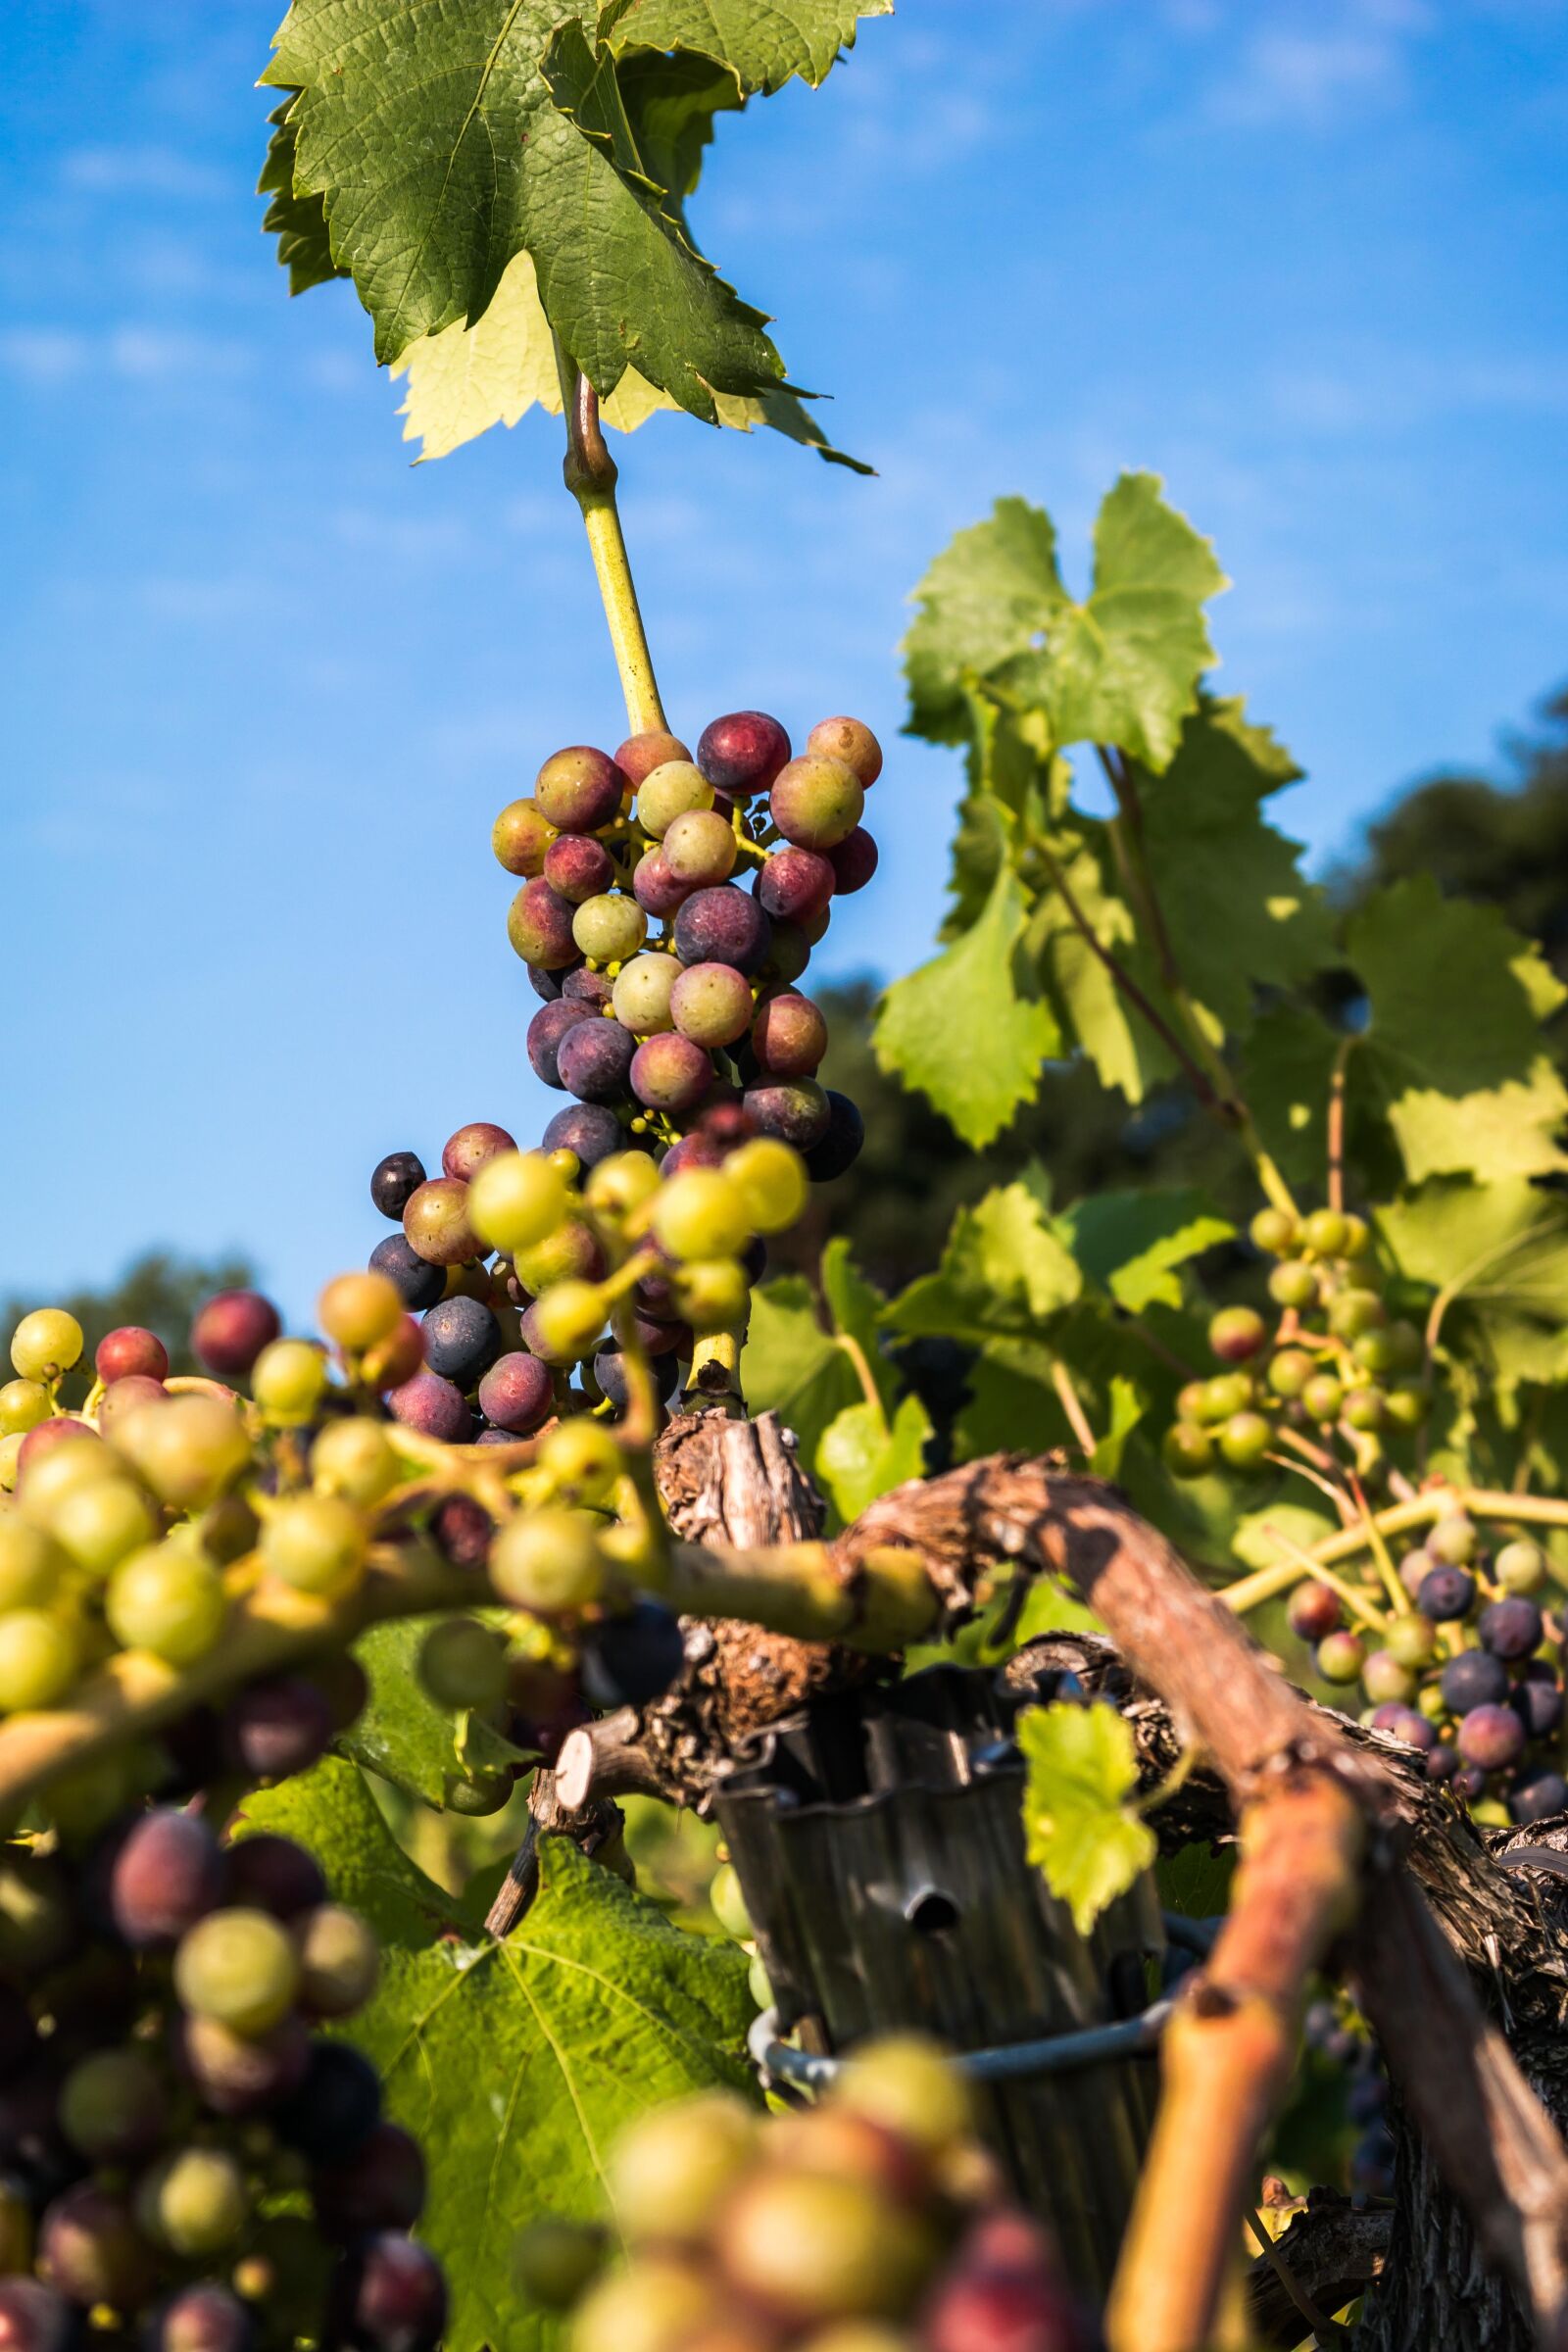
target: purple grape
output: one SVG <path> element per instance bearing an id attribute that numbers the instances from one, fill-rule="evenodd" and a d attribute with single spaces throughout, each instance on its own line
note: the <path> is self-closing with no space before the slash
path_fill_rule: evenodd
<path id="1" fill-rule="evenodd" d="M 573 907 L 540 877 L 526 882 L 514 898 L 508 916 L 508 935 L 514 952 L 528 964 L 559 970 L 579 960 L 579 952 L 572 934 Z"/>
<path id="2" fill-rule="evenodd" d="M 561 995 L 569 1001 L 587 1005 L 593 1010 L 602 1012 L 612 1005 L 614 985 L 604 972 L 594 970 L 585 963 L 565 976 Z"/>
<path id="3" fill-rule="evenodd" d="M 695 1107 L 709 1094 L 714 1075 L 710 1055 L 693 1040 L 675 1031 L 665 1031 L 647 1038 L 636 1050 L 629 1066 L 630 1083 L 637 1100 L 649 1107 L 678 1115 Z"/>
<path id="4" fill-rule="evenodd" d="M 660 1602 L 642 1597 L 627 1610 L 605 1618 L 587 1629 L 581 1642 L 581 1675 L 584 1696 L 599 1709 L 646 1705 L 667 1690 L 684 1667 L 684 1645 L 678 1619 Z"/>
<path id="5" fill-rule="evenodd" d="M 375 2067 L 357 2049 L 342 2040 L 313 2039 L 303 2082 L 271 2119 L 280 2137 L 314 2163 L 325 2165 L 348 2163 L 363 2146 L 380 2122 L 381 2088 Z"/>
<path id="6" fill-rule="evenodd" d="M 402 1151 L 388 1154 L 377 1163 L 370 1180 L 370 1192 L 373 1204 L 385 1216 L 395 1222 L 400 1222 L 407 1200 L 425 1178 L 426 1172 L 417 1155 L 412 1152 Z"/>
<path id="7" fill-rule="evenodd" d="M 248 2306 L 227 2287 L 217 2281 L 205 2280 L 182 2287 L 158 2306 L 143 2328 L 142 2352 L 252 2352 L 257 2340 L 256 2318 Z"/>
<path id="8" fill-rule="evenodd" d="M 448 2300 L 444 2276 L 434 2256 L 423 2245 L 394 2232 L 379 2232 L 363 2239 L 350 2258 L 337 2289 L 347 2316 L 344 2339 L 354 2352 L 433 2352 L 446 2324 Z"/>
<path id="9" fill-rule="evenodd" d="M 1558 1772 L 1546 1769 L 1517 1784 L 1509 1795 L 1508 1804 L 1511 1817 L 1517 1824 L 1531 1823 L 1568 1810 L 1568 1781 Z"/>
<path id="10" fill-rule="evenodd" d="M 1533 1660 L 1511 1692 L 1510 1702 L 1524 1725 L 1529 1739 L 1546 1738 L 1556 1731 L 1563 1718 L 1564 1698 L 1553 1668 L 1544 1660 Z"/>
<path id="11" fill-rule="evenodd" d="M 574 1103 L 557 1113 L 546 1125 L 540 1147 L 547 1153 L 559 1151 L 571 1151 L 585 1170 L 593 1167 L 600 1160 L 622 1148 L 626 1139 L 620 1124 L 607 1106 L 594 1104 Z"/>
<path id="12" fill-rule="evenodd" d="M 557 1001 L 563 993 L 564 982 L 570 968 L 565 966 L 551 970 L 535 964 L 526 964 L 525 968 L 529 982 L 536 996 L 546 1002 Z"/>
<path id="13" fill-rule="evenodd" d="M 427 1261 L 414 1250 L 401 1231 L 385 1238 L 371 1253 L 368 1262 L 371 1269 L 383 1273 L 393 1282 L 406 1308 L 416 1312 L 431 1305 L 444 1295 L 446 1270 Z"/>
<path id="14" fill-rule="evenodd" d="M 1440 1740 L 1426 1752 L 1425 1767 L 1428 1779 L 1439 1784 L 1454 1778 L 1460 1769 L 1460 1760 L 1456 1750 L 1450 1743 Z"/>
<path id="15" fill-rule="evenodd" d="M 1526 1658 L 1539 1647 L 1544 1630 L 1542 1612 L 1533 1599 L 1520 1595 L 1509 1595 L 1491 1603 L 1482 1610 L 1478 1623 L 1479 1637 L 1485 1648 L 1499 1659 L 1514 1661 Z"/>
<path id="16" fill-rule="evenodd" d="M 590 836 L 563 833 L 550 847 L 544 858 L 543 879 L 561 896 L 575 906 L 609 890 L 615 877 L 615 866 L 604 845 Z"/>
<path id="17" fill-rule="evenodd" d="M 393 1418 L 406 1427 L 448 1444 L 466 1443 L 472 1431 L 472 1414 L 461 1390 L 434 1373 L 422 1371 L 389 1393 L 386 1401 Z"/>
<path id="18" fill-rule="evenodd" d="M 1467 1711 L 1458 1728 L 1456 1744 L 1465 1761 L 1486 1773 L 1500 1771 L 1516 1761 L 1525 1746 L 1525 1729 L 1512 1709 L 1507 1705 L 1482 1704 Z"/>
<path id="19" fill-rule="evenodd" d="M 226 1849 L 228 1902 L 260 1909 L 285 1921 L 327 1900 L 326 1882 L 315 1858 L 295 1840 L 274 1833 L 261 1833 L 240 1839 Z"/>
<path id="20" fill-rule="evenodd" d="M 557 1060 L 562 1085 L 580 1102 L 607 1105 L 623 1099 L 638 1041 L 615 1020 L 594 1015 L 563 1039 Z"/>
<path id="21" fill-rule="evenodd" d="M 807 1150 L 804 1155 L 808 1175 L 813 1183 L 831 1182 L 844 1175 L 858 1157 L 864 1141 L 864 1122 L 857 1106 L 847 1096 L 828 1088 L 826 1094 L 829 1116 L 826 1131 L 818 1142 Z"/>
<path id="22" fill-rule="evenodd" d="M 50 2287 L 28 2278 L 11 2276 L 0 2278 L 0 2352 L 73 2352 L 87 2339 L 86 2313 Z"/>
<path id="23" fill-rule="evenodd" d="M 1480 1767 L 1462 1762 L 1451 1777 L 1455 1791 L 1468 1801 L 1473 1801 L 1484 1794 L 1486 1787 L 1486 1774 Z"/>
<path id="24" fill-rule="evenodd" d="M 662 920 L 673 916 L 693 894 L 693 886 L 673 874 L 661 843 L 644 855 L 632 873 L 632 894 L 646 913 Z"/>
<path id="25" fill-rule="evenodd" d="M 1463 1568 L 1440 1564 L 1432 1568 L 1422 1580 L 1417 1596 L 1418 1606 L 1422 1613 L 1437 1623 L 1458 1621 L 1468 1615 L 1474 1603 L 1477 1590 L 1475 1579 Z"/>
<path id="26" fill-rule="evenodd" d="M 312 2195 L 321 2228 L 338 2240 L 352 2240 L 369 2230 L 386 2229 L 408 2230 L 418 2219 L 425 2201 L 426 2174 L 424 2159 L 416 2141 L 397 2125 L 380 2122 L 353 2157 L 344 2163 L 317 2168 L 312 2180 Z"/>
<path id="27" fill-rule="evenodd" d="M 682 964 L 726 963 L 749 977 L 755 975 L 767 956 L 771 930 L 768 916 L 756 899 L 733 884 L 726 883 L 694 892 L 681 906 L 676 916 L 674 935 L 676 955 Z"/>
<path id="28" fill-rule="evenodd" d="M 207 2109 L 222 2118 L 241 2119 L 264 2114 L 297 2091 L 305 2077 L 311 2051 L 311 2037 L 302 2021 L 293 2013 L 265 2034 L 246 2038 L 199 2017 L 182 2015 L 177 2026 L 177 2057 Z"/>
<path id="29" fill-rule="evenodd" d="M 825 911 L 837 886 L 834 867 L 828 856 L 790 845 L 773 851 L 758 868 L 754 881 L 754 893 L 770 917 L 788 923 L 801 923 Z"/>
<path id="30" fill-rule="evenodd" d="M 714 789 L 740 800 L 768 789 L 790 758 L 790 739 L 778 720 L 757 710 L 740 710 L 714 719 L 704 731 L 698 744 L 696 764 Z"/>
<path id="31" fill-rule="evenodd" d="M 109 1879 L 109 1908 L 115 1926 L 123 1940 L 138 1949 L 170 1947 L 222 1898 L 223 1857 L 211 1828 L 201 1817 L 164 1806 L 139 1817 L 125 1833 L 113 1859 Z"/>
<path id="32" fill-rule="evenodd" d="M 794 1079 L 813 1076 L 826 1051 L 828 1040 L 827 1024 L 818 1007 L 808 997 L 790 990 L 765 997 L 759 1006 L 752 1032 L 752 1045 L 760 1068 L 774 1078 Z"/>
<path id="33" fill-rule="evenodd" d="M 612 822 L 620 810 L 623 797 L 631 790 L 630 780 L 604 751 L 585 746 L 571 746 L 553 755 L 540 769 L 533 796 L 542 814 L 563 833 L 590 834 Z"/>
<path id="34" fill-rule="evenodd" d="M 624 1410 L 628 1401 L 628 1385 L 619 1343 L 610 1342 L 593 1358 L 593 1376 L 600 1390 L 618 1412 Z M 680 1365 L 673 1350 L 666 1350 L 652 1359 L 650 1369 L 655 1390 L 662 1402 L 668 1403 L 680 1386 Z"/>
<path id="35" fill-rule="evenodd" d="M 1396 1738 L 1405 1744 L 1424 1751 L 1436 1744 L 1436 1730 L 1419 1711 L 1395 1700 L 1379 1705 L 1372 1716 L 1372 1728 Z"/>
<path id="36" fill-rule="evenodd" d="M 462 1292 L 431 1306 L 420 1327 L 427 1370 L 448 1380 L 466 1392 L 471 1389 L 502 1349 L 502 1334 L 495 1316 L 484 1303 Z"/>
<path id="37" fill-rule="evenodd" d="M 560 1073 L 559 1056 L 561 1047 L 572 1028 L 594 1017 L 590 1004 L 564 995 L 556 1001 L 542 1005 L 530 1021 L 526 1035 L 526 1052 L 532 1071 L 546 1085 L 559 1091 L 564 1090 L 564 1082 Z"/>
<path id="38" fill-rule="evenodd" d="M 128 2205 L 88 2180 L 66 2189 L 45 2211 L 38 2231 L 39 2267 L 45 2270 L 52 2283 L 73 2301 L 86 2307 L 107 2303 L 122 2310 L 136 2308 L 153 2282 L 153 2253 L 140 2232 Z"/>
<path id="39" fill-rule="evenodd" d="M 335 1728 L 330 1707 L 318 1687 L 300 1676 L 281 1676 L 250 1687 L 231 1697 L 224 1712 L 225 1740 L 232 1762 L 252 1779 L 278 1781 L 309 1769 L 329 1747 Z"/>
<path id="40" fill-rule="evenodd" d="M 877 870 L 879 856 L 875 840 L 863 826 L 858 825 L 840 842 L 833 846 L 824 854 L 833 870 L 837 894 L 850 895 L 863 888 L 872 878 Z"/>
<path id="41" fill-rule="evenodd" d="M 430 1522 L 430 1532 L 437 1548 L 451 1563 L 462 1568 L 481 1567 L 486 1559 L 493 1526 L 490 1516 L 473 1496 L 458 1494 L 447 1496 L 437 1507 Z"/>
<path id="42" fill-rule="evenodd" d="M 1500 1704 L 1508 1695 L 1509 1680 L 1501 1661 L 1484 1650 L 1467 1650 L 1448 1660 L 1442 1671 L 1440 1686 L 1445 1703 L 1455 1715 L 1466 1716 L 1474 1707 Z"/>
<path id="43" fill-rule="evenodd" d="M 760 1135 L 775 1137 L 805 1153 L 823 1142 L 831 1130 L 831 1107 L 823 1090 L 809 1078 L 748 1087 L 743 1101 Z"/>
<path id="44" fill-rule="evenodd" d="M 497 1429 L 509 1435 L 526 1435 L 554 1410 L 554 1390 L 549 1368 L 526 1350 L 514 1350 L 501 1356 L 485 1373 L 478 1391 L 480 1409 Z"/>

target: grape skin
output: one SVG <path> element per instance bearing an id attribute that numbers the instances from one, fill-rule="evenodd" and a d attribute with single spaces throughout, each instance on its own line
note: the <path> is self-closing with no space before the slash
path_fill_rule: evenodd
<path id="1" fill-rule="evenodd" d="M 394 1222 L 399 1222 L 408 1199 L 426 1179 L 426 1171 L 421 1160 L 411 1151 L 400 1151 L 385 1155 L 377 1164 L 370 1177 L 370 1192 L 372 1202 L 379 1212 Z"/>
<path id="2" fill-rule="evenodd" d="M 276 1309 L 270 1301 L 251 1291 L 237 1290 L 215 1294 L 198 1311 L 189 1334 L 192 1350 L 209 1371 L 221 1375 L 242 1376 L 250 1371 L 264 1348 L 278 1338 L 282 1326 Z"/>
<path id="3" fill-rule="evenodd" d="M 432 1373 L 421 1372 L 389 1393 L 386 1403 L 394 1419 L 416 1432 L 452 1444 L 466 1444 L 472 1432 L 472 1415 L 465 1396 L 453 1384 Z"/>
<path id="4" fill-rule="evenodd" d="M 806 1149 L 804 1155 L 808 1175 L 813 1183 L 828 1183 L 845 1174 L 858 1157 L 864 1142 L 864 1121 L 857 1105 L 840 1092 L 830 1088 L 825 1091 L 829 1121 L 819 1141 Z"/>
<path id="5" fill-rule="evenodd" d="M 562 1085 L 581 1102 L 609 1105 L 621 1099 L 638 1050 L 634 1036 L 616 1020 L 594 1017 L 570 1029 L 562 1041 L 556 1059 Z"/>
<path id="6" fill-rule="evenodd" d="M 770 920 L 757 900 L 730 883 L 696 891 L 682 906 L 675 920 L 675 951 L 683 966 L 711 962 L 728 964 L 749 977 L 755 975 L 765 959 L 771 936 Z"/>
<path id="7" fill-rule="evenodd" d="M 697 764 L 714 788 L 738 800 L 768 789 L 790 757 L 790 740 L 780 721 L 761 711 L 742 710 L 722 715 L 709 724 L 698 742 Z"/>
<path id="8" fill-rule="evenodd" d="M 136 1949 L 169 1948 L 218 1904 L 223 1889 L 223 1859 L 211 1829 L 202 1819 L 172 1807 L 160 1807 L 135 1820 L 122 1835 L 108 1873 L 108 1904 L 114 1926 L 126 1942 Z"/>
<path id="9" fill-rule="evenodd" d="M 823 1090 L 808 1078 L 749 1087 L 742 1099 L 759 1134 L 772 1136 L 807 1154 L 829 1135 L 832 1117 L 831 1105 Z"/>
<path id="10" fill-rule="evenodd" d="M 556 1114 L 545 1127 L 541 1148 L 548 1153 L 561 1150 L 572 1152 L 585 1169 L 621 1148 L 625 1139 L 613 1113 L 603 1105 L 573 1104 Z"/>
<path id="11" fill-rule="evenodd" d="M 708 1054 L 689 1037 L 670 1030 L 650 1038 L 637 1048 L 629 1065 L 630 1084 L 639 1102 L 676 1116 L 695 1107 L 710 1091 L 714 1073 Z"/>
<path id="12" fill-rule="evenodd" d="M 425 1315 L 421 1327 L 424 1360 L 428 1369 L 466 1391 L 472 1388 L 502 1349 L 502 1330 L 489 1307 L 472 1298 L 460 1293 L 433 1305 Z"/>
<path id="13" fill-rule="evenodd" d="M 488 1421 L 504 1432 L 524 1435 L 537 1427 L 554 1409 L 554 1391 L 548 1368 L 526 1350 L 514 1350 L 500 1357 L 479 1382 L 478 1402 Z"/>
<path id="14" fill-rule="evenodd" d="M 224 1718 L 226 1745 L 235 1764 L 251 1778 L 277 1781 L 309 1769 L 329 1747 L 335 1727 L 325 1697 L 316 1686 L 302 1677 L 282 1677 L 253 1686 L 231 1699 Z"/>

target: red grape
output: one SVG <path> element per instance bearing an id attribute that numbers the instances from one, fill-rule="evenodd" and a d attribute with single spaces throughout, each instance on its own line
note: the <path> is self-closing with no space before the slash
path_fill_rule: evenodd
<path id="1" fill-rule="evenodd" d="M 264 1348 L 280 1336 L 281 1324 L 276 1308 L 259 1294 L 246 1290 L 230 1290 L 214 1295 L 197 1312 L 190 1335 L 192 1350 L 208 1370 L 223 1377 L 247 1374 Z"/>
<path id="2" fill-rule="evenodd" d="M 778 720 L 757 710 L 739 710 L 714 719 L 703 732 L 697 750 L 697 764 L 714 788 L 738 800 L 768 789 L 789 759 L 791 746 L 786 732 Z"/>
<path id="3" fill-rule="evenodd" d="M 140 1327 L 124 1326 L 111 1331 L 99 1344 L 95 1353 L 94 1364 L 98 1379 L 107 1386 L 125 1377 L 140 1377 L 162 1382 L 169 1372 L 169 1356 L 163 1343 L 151 1332 Z"/>

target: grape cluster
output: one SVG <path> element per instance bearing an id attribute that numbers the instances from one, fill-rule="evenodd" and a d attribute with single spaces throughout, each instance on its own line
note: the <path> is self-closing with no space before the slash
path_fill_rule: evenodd
<path id="1" fill-rule="evenodd" d="M 1349 2158 L 1350 2186 L 1357 2199 L 1394 2195 L 1395 2143 L 1387 2121 L 1390 2088 L 1380 2050 L 1363 2021 L 1344 1998 L 1316 2000 L 1307 2006 L 1303 2020 L 1303 2036 L 1308 2047 L 1340 2074 L 1344 2083 L 1347 2118 L 1357 2133 Z"/>
<path id="2" fill-rule="evenodd" d="M 1568 1811 L 1568 1785 L 1559 1766 L 1564 1700 L 1561 1614 L 1542 1606 L 1549 1570 L 1540 1545 L 1518 1538 L 1488 1554 L 1472 1520 L 1457 1510 L 1437 1521 L 1424 1544 L 1398 1562 L 1398 1581 L 1409 1604 L 1373 1633 L 1349 1627 L 1340 1593 L 1315 1579 L 1297 1587 L 1288 1608 L 1293 1631 L 1313 1645 L 1317 1673 L 1332 1686 L 1358 1687 L 1367 1704 L 1362 1721 L 1421 1752 L 1429 1778 L 1453 1788 L 1483 1821 L 1525 1823 Z"/>
<path id="3" fill-rule="evenodd" d="M 612 2154 L 608 2178 L 624 2257 L 607 2269 L 602 2231 L 542 2219 L 519 2239 L 515 2266 L 522 2291 L 537 2303 L 573 2306 L 569 2344 L 577 2352 L 1087 2352 L 1091 2331 L 1060 2273 L 1051 2241 L 1036 2222 L 1003 2203 L 993 2164 L 974 2144 L 968 2091 L 937 2046 L 910 2035 L 866 2044 L 850 2058 L 818 2106 L 766 2119 L 725 2093 L 709 2093 L 654 2111 L 623 2133 Z"/>
<path id="4" fill-rule="evenodd" d="M 1165 1459 L 1177 1476 L 1196 1477 L 1214 1467 L 1255 1471 L 1283 1445 L 1305 1443 L 1366 1478 L 1382 1465 L 1387 1447 L 1419 1428 L 1429 1410 L 1420 1328 L 1390 1313 L 1370 1252 L 1370 1228 L 1357 1216 L 1324 1208 L 1299 1219 L 1272 1206 L 1257 1213 L 1250 1229 L 1254 1246 L 1276 1260 L 1268 1275 L 1268 1293 L 1279 1314 L 1272 1321 L 1252 1306 L 1225 1307 L 1211 1319 L 1207 1338 L 1220 1370 L 1184 1388 L 1165 1444 Z"/>
<path id="5" fill-rule="evenodd" d="M 424 2202 L 424 2170 L 417 2144 L 381 2115 L 379 2080 L 368 2061 L 343 2039 L 315 2030 L 352 2016 L 376 1981 L 376 1942 L 359 1915 L 331 1902 L 314 1858 L 287 1838 L 264 1833 L 224 1847 L 200 1814 L 163 1805 L 125 1815 L 97 1837 L 51 1853 L 23 1842 L 0 1848 L 0 2341 L 17 2352 L 71 2352 L 92 2324 L 156 2352 L 239 2352 L 302 2339 L 354 2352 L 423 2352 L 437 2343 L 447 2309 L 441 2267 L 410 2234 Z"/>

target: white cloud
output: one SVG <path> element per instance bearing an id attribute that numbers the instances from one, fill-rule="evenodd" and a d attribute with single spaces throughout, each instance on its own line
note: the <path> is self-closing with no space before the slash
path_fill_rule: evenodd
<path id="1" fill-rule="evenodd" d="M 1208 110 L 1213 119 L 1250 128 L 1289 123 L 1319 130 L 1336 127 L 1345 119 L 1397 103 L 1405 94 L 1409 47 L 1432 24 L 1425 0 L 1340 0 L 1340 5 L 1328 8 L 1290 0 L 1254 23 L 1235 67 L 1211 91 Z"/>
<path id="2" fill-rule="evenodd" d="M 55 385 L 81 372 L 89 361 L 90 345 L 87 337 L 70 330 L 39 327 L 19 327 L 0 331 L 0 370 L 24 381 L 39 385 Z"/>
<path id="3" fill-rule="evenodd" d="M 242 342 L 195 331 L 128 320 L 92 334 L 73 329 L 26 325 L 0 330 L 0 371 L 36 386 L 54 386 L 99 372 L 126 382 L 231 379 L 249 371 L 254 357 Z"/>
<path id="4" fill-rule="evenodd" d="M 115 146 L 90 146 L 69 150 L 61 160 L 61 178 L 68 187 L 86 193 L 111 195 L 139 194 L 186 198 L 207 197 L 230 192 L 229 175 L 163 144 Z"/>

